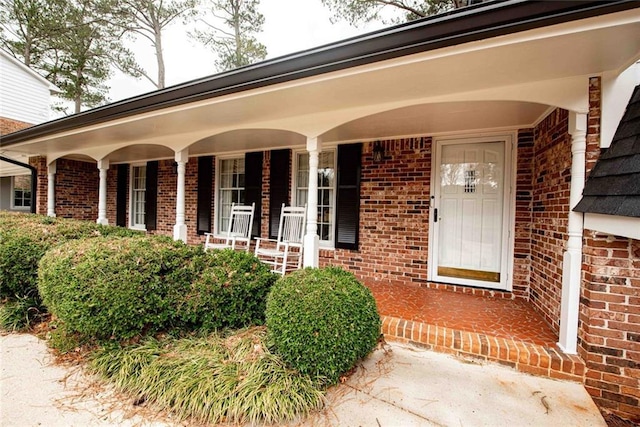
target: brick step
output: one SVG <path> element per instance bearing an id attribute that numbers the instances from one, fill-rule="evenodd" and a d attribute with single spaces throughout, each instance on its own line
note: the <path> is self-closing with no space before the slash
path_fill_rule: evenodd
<path id="1" fill-rule="evenodd" d="M 585 364 L 579 356 L 565 354 L 555 346 L 542 345 L 506 338 L 442 327 L 421 322 L 406 320 L 389 316 L 382 316 L 382 332 L 386 340 L 412 344 L 438 352 L 450 354 L 464 358 L 472 358 L 478 360 L 496 362 L 513 368 L 519 371 L 535 375 L 584 383 Z"/>

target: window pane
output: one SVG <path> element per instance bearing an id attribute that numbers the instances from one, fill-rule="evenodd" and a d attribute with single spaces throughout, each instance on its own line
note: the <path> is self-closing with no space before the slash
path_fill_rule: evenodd
<path id="1" fill-rule="evenodd" d="M 132 196 L 133 200 L 132 205 L 132 226 L 140 227 L 144 227 L 146 222 L 145 217 L 146 182 L 146 166 L 137 166 L 133 168 L 132 179 Z"/>
<path id="2" fill-rule="evenodd" d="M 218 198 L 219 202 L 215 205 L 218 210 L 218 232 L 225 232 L 228 228 L 232 203 L 243 204 L 245 200 L 245 171 L 244 158 L 236 159 L 222 159 L 220 162 L 219 191 Z"/>
<path id="3" fill-rule="evenodd" d="M 328 151 L 319 154 L 319 164 L 317 177 L 318 191 L 318 209 L 317 213 L 318 229 L 318 234 L 321 241 L 330 242 L 333 240 L 333 216 L 334 212 L 333 205 L 335 178 L 335 151 Z M 297 156 L 296 187 L 295 192 L 297 205 L 302 206 L 307 202 L 309 175 L 309 158 L 308 153 L 299 153 Z"/>

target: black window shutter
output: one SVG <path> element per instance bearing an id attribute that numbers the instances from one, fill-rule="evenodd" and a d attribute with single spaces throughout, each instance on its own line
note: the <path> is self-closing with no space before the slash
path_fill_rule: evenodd
<path id="1" fill-rule="evenodd" d="M 262 193 L 263 152 L 258 152 L 245 153 L 245 204 L 248 205 L 255 204 L 254 218 L 252 232 L 252 236 L 260 236 Z"/>
<path id="2" fill-rule="evenodd" d="M 358 250 L 359 230 L 360 196 L 360 186 L 362 143 L 338 146 L 337 188 L 336 213 L 336 228 L 335 244 L 336 248 L 350 249 L 354 250 Z"/>
<path id="3" fill-rule="evenodd" d="M 145 223 L 147 231 L 157 230 L 157 203 L 158 181 L 158 161 L 149 161 L 146 166 L 146 181 L 145 204 Z"/>
<path id="4" fill-rule="evenodd" d="M 212 196 L 213 174 L 213 157 L 211 156 L 198 157 L 198 170 L 197 193 L 197 234 L 203 234 L 211 231 L 211 216 Z"/>
<path id="5" fill-rule="evenodd" d="M 119 164 L 117 167 L 117 176 L 116 199 L 116 225 L 119 226 L 126 227 L 126 215 L 127 193 L 129 164 Z"/>
<path id="6" fill-rule="evenodd" d="M 282 150 L 272 150 L 270 154 L 270 191 L 269 226 L 269 238 L 273 239 L 277 238 L 282 203 L 288 204 L 289 186 L 289 169 L 291 150 L 287 149 Z"/>

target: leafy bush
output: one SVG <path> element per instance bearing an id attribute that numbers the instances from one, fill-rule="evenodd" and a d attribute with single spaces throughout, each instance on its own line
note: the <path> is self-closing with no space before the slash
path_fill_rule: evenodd
<path id="1" fill-rule="evenodd" d="M 212 251 L 193 259 L 193 267 L 197 272 L 187 292 L 178 299 L 178 317 L 193 329 L 200 329 L 209 331 L 227 327 L 235 328 L 263 324 L 267 296 L 277 276 L 270 272 L 269 268 L 252 255 L 244 252 L 228 250 Z"/>
<path id="2" fill-rule="evenodd" d="M 121 238 L 101 238 L 72 241 L 50 250 L 41 260 L 39 274 L 39 289 L 45 303 L 64 327 L 65 333 L 78 334 L 80 339 L 120 340 L 172 328 L 183 330 L 212 330 L 225 327 L 240 327 L 263 323 L 266 297 L 276 277 L 252 255 L 232 250 L 204 252 L 201 246 L 187 246 L 164 237 L 152 236 L 133 239 Z"/>
<path id="3" fill-rule="evenodd" d="M 26 297 L 32 298 L 39 303 L 39 297 L 37 293 L 37 270 L 39 261 L 49 249 L 67 241 L 80 238 L 111 235 L 128 236 L 141 235 L 141 233 L 118 227 L 103 226 L 91 222 L 49 217 L 40 215 L 0 212 L 0 298 L 9 298 L 13 300 Z"/>
<path id="4" fill-rule="evenodd" d="M 381 324 L 375 301 L 369 289 L 359 283 L 352 274 L 338 268 L 308 269 L 295 272 L 278 280 L 267 297 L 266 318 L 269 341 L 277 353 L 283 356 L 284 360 L 303 374 L 307 374 L 329 384 L 337 382 L 341 374 L 351 369 L 357 361 L 367 355 L 375 346 L 379 337 Z"/>
<path id="5" fill-rule="evenodd" d="M 98 238 L 71 241 L 50 250 L 41 260 L 39 271 L 39 290 L 45 304 L 62 323 L 67 333 L 77 333 L 82 337 L 101 339 L 127 339 L 144 332 L 152 333 L 164 328 L 175 320 L 175 298 L 184 294 L 193 277 L 193 270 L 190 266 L 190 259 L 198 254 L 199 248 L 186 246 L 181 242 L 174 242 L 166 238 L 150 237 L 134 238 Z"/>
<path id="6" fill-rule="evenodd" d="M 208 336 L 177 339 L 165 336 L 160 339 L 147 337 L 139 344 L 124 347 L 113 345 L 101 348 L 93 355 L 92 366 L 94 371 L 110 381 L 120 390 L 131 394 L 161 408 L 170 410 L 180 418 L 193 417 L 203 424 L 232 423 L 279 423 L 292 420 L 322 406 L 323 402 L 323 393 L 311 379 L 287 368 L 281 358 L 271 353 L 264 343 L 264 328 L 253 328 L 224 338 L 213 334 Z"/>

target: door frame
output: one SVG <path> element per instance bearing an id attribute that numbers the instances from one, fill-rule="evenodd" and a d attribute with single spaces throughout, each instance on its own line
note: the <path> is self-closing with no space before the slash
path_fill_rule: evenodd
<path id="1" fill-rule="evenodd" d="M 438 138 L 433 138 L 432 149 L 429 222 L 429 246 L 427 279 L 434 282 L 475 287 L 487 288 L 506 291 L 513 291 L 513 275 L 515 232 L 516 187 L 517 177 L 517 136 L 515 132 L 486 133 L 473 135 L 461 135 Z M 437 272 L 437 259 L 439 251 L 439 224 L 433 220 L 435 209 L 440 209 L 440 168 L 442 147 L 448 145 L 472 144 L 487 142 L 504 142 L 504 178 L 502 246 L 500 282 L 491 282 L 469 279 L 439 276 Z"/>

